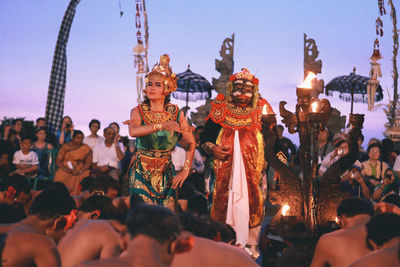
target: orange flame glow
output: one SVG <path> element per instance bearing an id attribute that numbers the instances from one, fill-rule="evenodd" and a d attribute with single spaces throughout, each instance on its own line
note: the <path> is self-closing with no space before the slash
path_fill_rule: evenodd
<path id="1" fill-rule="evenodd" d="M 268 113 L 267 109 L 267 105 L 264 105 L 262 111 L 262 115 L 267 115 Z"/>
<path id="2" fill-rule="evenodd" d="M 307 88 L 311 89 L 312 88 L 311 83 L 312 80 L 316 78 L 316 76 L 313 72 L 309 72 L 307 76 L 300 86 L 298 87 L 303 88 Z"/>
<path id="3" fill-rule="evenodd" d="M 282 215 L 283 216 L 287 216 L 290 209 L 290 206 L 286 204 L 285 203 L 282 207 L 281 211 Z"/>
<path id="4" fill-rule="evenodd" d="M 315 100 L 311 105 L 311 109 L 313 113 L 317 112 L 318 104 L 317 100 L 316 102 Z"/>

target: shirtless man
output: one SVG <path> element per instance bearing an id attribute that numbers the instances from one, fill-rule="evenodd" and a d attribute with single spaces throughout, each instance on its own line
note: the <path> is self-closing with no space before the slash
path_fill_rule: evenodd
<path id="1" fill-rule="evenodd" d="M 70 230 L 66 234 L 60 241 L 57 246 L 60 254 L 63 267 L 75 266 L 76 264 L 91 260 L 117 257 L 121 252 L 121 240 L 119 235 L 110 221 L 106 221 L 106 219 L 112 219 L 114 215 L 113 211 L 114 207 L 110 198 L 103 196 L 94 195 L 88 198 L 79 209 L 78 214 L 79 222 Z"/>
<path id="2" fill-rule="evenodd" d="M 15 224 L 9 225 L 0 225 L 0 233 L 7 234 L 3 251 L 1 257 L 1 266 L 5 267 L 12 266 L 43 266 L 48 267 L 61 266 L 60 258 L 54 240 L 56 240 L 65 233 L 70 212 L 75 208 L 75 203 L 65 186 L 60 183 L 56 183 L 47 188 L 40 194 L 33 201 L 27 218 Z"/>
<path id="3" fill-rule="evenodd" d="M 127 220 L 128 239 L 127 251 L 117 259 L 107 259 L 89 262 L 78 266 L 129 266 L 152 267 L 161 267 L 170 266 L 173 259 L 174 255 L 178 250 L 179 236 L 181 229 L 178 217 L 170 210 L 160 206 L 143 204 L 136 207 L 129 212 Z"/>
<path id="4" fill-rule="evenodd" d="M 376 266 L 400 266 L 399 250 L 400 238 L 400 216 L 392 213 L 384 213 L 382 214 L 378 214 L 371 219 L 371 221 L 366 224 L 367 232 L 367 236 L 366 241 L 371 250 L 375 251 L 361 258 L 349 266 L 353 267 Z"/>
<path id="5" fill-rule="evenodd" d="M 190 252 L 176 255 L 172 264 L 172 267 L 184 267 L 188 266 L 193 267 L 215 266 L 222 267 L 255 267 L 259 266 L 244 250 L 238 247 L 221 242 L 218 242 L 208 239 L 195 236 L 194 239 L 194 246 Z M 188 232 L 183 232 L 182 236 L 188 235 Z"/>
<path id="6" fill-rule="evenodd" d="M 363 199 L 352 198 L 343 200 L 337 209 L 337 215 L 342 224 L 342 229 L 324 235 L 319 239 L 316 247 L 311 265 L 311 267 L 328 266 L 335 267 L 346 266 L 370 252 L 365 242 L 367 234 L 365 226 L 366 224 L 374 213 L 374 208 L 371 202 Z"/>
<path id="7" fill-rule="evenodd" d="M 187 266 L 196 267 L 212 266 L 227 267 L 258 266 L 254 260 L 241 248 L 224 243 L 211 240 L 212 236 L 205 238 L 192 235 L 200 235 L 205 236 L 201 229 L 205 229 L 210 227 L 210 220 L 204 220 L 199 216 L 195 216 L 183 213 L 184 214 L 180 214 L 180 220 L 184 230 L 181 235 L 183 237 L 192 236 L 194 239 L 194 246 L 188 253 L 176 255 L 172 264 L 172 267 L 183 267 Z M 211 228 L 206 232 L 212 232 Z"/>

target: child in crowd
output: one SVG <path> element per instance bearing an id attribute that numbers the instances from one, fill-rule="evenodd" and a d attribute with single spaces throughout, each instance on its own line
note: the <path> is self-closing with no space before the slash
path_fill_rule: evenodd
<path id="1" fill-rule="evenodd" d="M 10 173 L 10 176 L 14 174 L 18 174 L 31 178 L 35 176 L 37 174 L 39 161 L 36 152 L 32 151 L 31 150 L 32 146 L 32 142 L 30 138 L 28 137 L 23 137 L 21 143 L 21 150 L 19 150 L 14 154 L 13 161 L 12 163 L 15 164 L 16 168 L 15 172 Z"/>

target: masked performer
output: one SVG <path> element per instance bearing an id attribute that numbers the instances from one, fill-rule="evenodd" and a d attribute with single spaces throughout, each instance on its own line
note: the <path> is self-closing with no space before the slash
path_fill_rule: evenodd
<path id="1" fill-rule="evenodd" d="M 169 65 L 169 56 L 165 54 L 161 56 L 160 63 L 155 65 L 152 71 L 146 75 L 145 97 L 144 101 L 132 110 L 129 125 L 130 136 L 136 137 L 136 146 L 138 153 L 135 161 L 132 166 L 130 178 L 130 192 L 138 194 L 148 203 L 159 204 L 175 210 L 176 200 L 176 194 L 175 189 L 181 186 L 189 174 L 195 148 L 195 141 L 193 135 L 183 114 L 176 105 L 170 103 L 170 93 L 176 90 L 177 86 L 177 79 Z M 180 133 L 189 144 L 189 147 L 186 153 L 186 157 L 183 169 L 175 176 L 175 172 L 171 159 L 171 154 L 178 139 Z"/>
<path id="2" fill-rule="evenodd" d="M 211 180 L 210 185 L 212 194 L 211 215 L 214 220 L 225 222 L 235 229 L 237 236 L 237 244 L 243 245 L 257 245 L 257 237 L 263 217 L 264 196 L 260 184 L 261 173 L 264 162 L 264 142 L 261 132 L 261 119 L 262 109 L 265 104 L 268 112 L 273 112 L 271 107 L 267 101 L 261 98 L 258 92 L 259 80 L 244 67 L 242 71 L 231 76 L 227 88 L 226 97 L 221 94 L 213 101 L 210 113 L 207 119 L 206 127 L 201 137 L 202 149 L 212 157 L 211 168 Z"/>

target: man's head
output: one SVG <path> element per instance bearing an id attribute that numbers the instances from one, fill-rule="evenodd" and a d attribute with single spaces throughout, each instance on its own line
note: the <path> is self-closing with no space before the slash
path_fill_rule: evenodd
<path id="1" fill-rule="evenodd" d="M 107 144 L 113 143 L 115 136 L 116 133 L 113 127 L 110 126 L 106 128 L 103 131 L 104 136 L 105 140 L 105 143 L 109 143 Z"/>
<path id="2" fill-rule="evenodd" d="M 400 239 L 400 216 L 396 214 L 392 213 L 382 213 L 374 215 L 366 225 L 367 231 L 367 235 L 366 240 L 368 248 L 372 250 L 376 250 L 380 249 L 388 242 L 392 241 L 393 239 L 397 240 L 397 244 Z"/>
<path id="3" fill-rule="evenodd" d="M 35 126 L 36 128 L 43 127 L 45 128 L 46 126 L 46 122 L 45 118 L 41 117 L 40 117 L 36 119 L 36 124 Z"/>
<path id="4" fill-rule="evenodd" d="M 52 237 L 57 241 L 65 234 L 65 230 L 74 222 L 73 217 L 71 212 L 76 209 L 75 203 L 64 184 L 57 182 L 55 182 L 43 190 L 33 201 L 30 207 L 29 216 L 34 216 L 46 223 L 46 234 Z"/>
<path id="5" fill-rule="evenodd" d="M 111 127 L 116 131 L 114 132 L 119 133 L 120 129 L 120 127 L 118 123 L 117 122 L 113 122 L 109 124 L 109 127 Z"/>
<path id="6" fill-rule="evenodd" d="M 163 247 L 161 251 L 163 260 L 165 264 L 170 264 L 176 251 L 177 240 L 181 231 L 181 225 L 178 216 L 173 212 L 167 208 L 156 205 L 141 204 L 130 211 L 127 217 L 126 222 L 127 229 L 131 240 L 142 235 L 151 238 Z"/>
<path id="7" fill-rule="evenodd" d="M 115 216 L 115 209 L 113 205 L 112 200 L 108 197 L 100 195 L 93 195 L 84 201 L 80 207 L 77 214 L 78 216 L 78 220 L 87 219 L 113 219 Z"/>
<path id="8" fill-rule="evenodd" d="M 339 205 L 337 209 L 337 216 L 342 224 L 342 228 L 347 228 L 348 226 L 349 220 L 350 220 L 356 216 L 362 215 L 371 216 L 374 214 L 374 208 L 371 202 L 367 200 L 358 198 L 351 198 L 349 199 L 344 199 Z"/>
<path id="9" fill-rule="evenodd" d="M 321 142 L 325 142 L 327 141 L 329 136 L 329 132 L 327 128 L 325 127 L 323 127 L 320 131 L 318 137 L 318 141 Z"/>
<path id="10" fill-rule="evenodd" d="M 227 93 L 228 99 L 232 100 L 235 105 L 244 107 L 249 106 L 254 106 L 257 104 L 259 96 L 258 93 L 258 88 L 259 80 L 255 76 L 251 74 L 247 68 L 242 68 L 241 72 L 232 75 L 229 79 L 230 83 L 228 85 L 228 91 Z"/>
<path id="11" fill-rule="evenodd" d="M 31 137 L 25 136 L 23 136 L 21 142 L 21 149 L 24 153 L 28 153 L 31 150 L 32 146 L 32 142 L 30 138 Z"/>
<path id="12" fill-rule="evenodd" d="M 91 132 L 91 133 L 96 134 L 97 134 L 98 130 L 100 129 L 101 125 L 100 121 L 96 119 L 92 119 L 89 124 L 89 128 Z"/>

